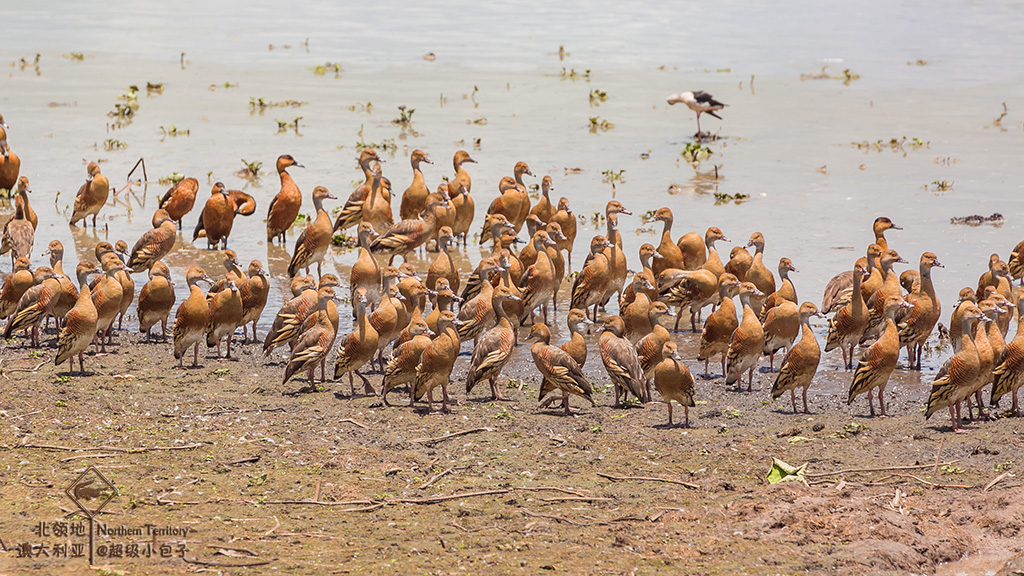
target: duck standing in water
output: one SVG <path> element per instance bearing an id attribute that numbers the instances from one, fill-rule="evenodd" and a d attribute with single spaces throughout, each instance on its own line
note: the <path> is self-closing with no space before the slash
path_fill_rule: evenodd
<path id="1" fill-rule="evenodd" d="M 109 195 L 109 182 L 105 176 L 101 174 L 99 164 L 91 161 L 87 168 L 87 179 L 78 192 L 75 199 L 73 211 L 70 222 L 73 227 L 80 221 L 92 216 L 93 229 L 96 227 L 96 218 L 101 208 L 105 205 Z"/>
<path id="2" fill-rule="evenodd" d="M 315 263 L 317 267 L 318 277 L 322 277 L 322 263 L 328 248 L 331 244 L 333 233 L 333 229 L 330 216 L 321 204 L 326 199 L 336 199 L 325 187 L 319 186 L 313 190 L 312 198 L 316 212 L 316 218 L 297 238 L 292 259 L 289 265 L 288 272 L 290 277 L 294 277 L 300 268 L 304 268 L 307 275 L 311 265 Z"/>
<path id="3" fill-rule="evenodd" d="M 302 193 L 286 169 L 293 166 L 303 168 L 301 164 L 297 163 L 292 155 L 280 155 L 276 162 L 276 167 L 281 183 L 280 190 L 271 202 L 266 223 L 268 243 L 278 239 L 283 245 L 286 241 L 286 232 L 291 227 L 298 215 L 302 204 Z"/>
<path id="4" fill-rule="evenodd" d="M 176 223 L 179 230 L 182 228 L 182 219 L 186 215 L 193 209 L 199 188 L 199 184 L 196 179 L 190 177 L 182 180 L 177 183 L 168 190 L 161 199 L 158 207 L 166 211 L 170 218 Z M 154 223 L 154 228 L 159 225 Z"/>

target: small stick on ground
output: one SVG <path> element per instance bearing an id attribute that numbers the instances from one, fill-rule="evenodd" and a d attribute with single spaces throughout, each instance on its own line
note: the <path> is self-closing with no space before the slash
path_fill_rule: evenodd
<path id="1" fill-rule="evenodd" d="M 987 492 L 997 484 L 1006 478 L 1014 476 L 1011 472 L 1004 472 L 987 483 L 983 488 L 983 492 Z"/>
<path id="2" fill-rule="evenodd" d="M 615 499 L 603 497 L 573 496 L 562 496 L 558 497 L 544 498 L 540 501 L 547 502 L 565 502 L 569 501 L 584 502 L 607 501 L 612 501 Z"/>
<path id="3" fill-rule="evenodd" d="M 200 414 L 200 416 L 212 416 L 216 415 L 240 413 L 253 412 L 286 412 L 284 408 L 280 407 L 269 408 L 257 407 L 256 408 L 234 409 L 230 409 L 210 411 Z"/>
<path id="4" fill-rule="evenodd" d="M 280 528 L 280 523 L 277 517 L 273 515 L 273 518 L 275 522 L 275 526 L 270 529 L 263 534 L 264 537 L 269 537 L 279 526 Z"/>
<path id="5" fill-rule="evenodd" d="M 584 493 L 590 491 L 580 489 L 582 490 L 577 491 L 556 487 L 548 487 L 522 487 L 521 489 L 529 490 L 544 491 L 555 491 L 563 493 L 581 497 L 585 497 L 588 495 Z"/>
<path id="6" fill-rule="evenodd" d="M 244 564 L 232 564 L 199 560 L 200 559 L 190 559 L 186 556 L 182 556 L 183 561 L 189 564 L 211 567 L 223 567 L 227 568 L 238 567 L 252 567 L 270 564 L 273 560 L 260 561 Z"/>
<path id="7" fill-rule="evenodd" d="M 117 453 L 101 453 L 97 454 L 86 454 L 73 456 L 59 460 L 63 463 L 79 459 L 96 458 L 113 457 L 121 455 Z"/>
<path id="8" fill-rule="evenodd" d="M 502 489 L 456 494 L 448 496 L 443 496 L 419 499 L 388 499 L 387 503 L 427 504 L 433 504 L 447 501 L 480 496 L 511 493 L 514 490 L 510 488 L 508 489 Z"/>
<path id="9" fill-rule="evenodd" d="M 689 483 L 671 479 L 657 477 L 625 476 L 614 476 L 602 473 L 596 473 L 600 477 L 615 481 L 651 481 L 669 483 L 683 486 L 690 489 L 699 490 L 700 486 L 696 484 Z"/>
<path id="10" fill-rule="evenodd" d="M 587 523 L 582 523 L 566 518 L 558 516 L 533 512 L 527 509 L 523 508 L 522 511 L 525 515 L 533 517 L 550 519 L 560 523 L 564 523 L 579 527 L 584 527 L 594 525 Z"/>
<path id="11" fill-rule="evenodd" d="M 345 418 L 338 421 L 344 423 L 349 423 L 354 425 L 365 430 L 370 428 L 369 427 L 353 419 L 348 418 Z"/>
<path id="12" fill-rule="evenodd" d="M 163 446 L 132 448 L 124 448 L 107 446 L 93 447 L 71 447 L 59 445 L 29 444 L 21 444 L 11 448 L 27 448 L 76 452 L 83 452 L 104 450 L 114 452 L 131 454 L 156 451 L 175 450 L 188 450 L 200 448 L 204 444 L 195 443 L 178 446 Z"/>
<path id="13" fill-rule="evenodd" d="M 833 472 L 821 473 L 811 473 L 805 474 L 805 478 L 815 478 L 833 476 L 856 473 L 881 472 L 899 470 L 911 470 L 925 468 L 933 466 L 930 462 L 929 464 L 910 465 L 873 468 L 846 469 Z M 943 466 L 955 463 L 958 460 L 953 460 L 939 464 Z"/>
<path id="14" fill-rule="evenodd" d="M 488 428 L 478 428 L 452 433 L 447 433 L 443 436 L 411 439 L 411 442 L 423 444 L 428 446 L 432 446 L 450 439 L 461 436 L 483 432 L 488 432 L 493 431 L 493 428 Z"/>
<path id="15" fill-rule="evenodd" d="M 446 475 L 452 472 L 457 470 L 461 470 L 469 468 L 469 466 L 464 466 L 460 467 L 452 467 L 436 475 L 429 480 L 423 485 L 419 489 L 423 490 L 427 488 Z"/>

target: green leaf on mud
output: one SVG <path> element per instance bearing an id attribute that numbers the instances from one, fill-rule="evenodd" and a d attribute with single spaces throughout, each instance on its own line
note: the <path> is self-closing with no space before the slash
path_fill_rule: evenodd
<path id="1" fill-rule="evenodd" d="M 794 467 L 774 457 L 772 459 L 772 467 L 767 476 L 768 484 L 775 484 L 780 482 L 793 481 L 799 481 L 807 485 L 808 484 L 804 475 L 807 463 L 798 467 Z"/>

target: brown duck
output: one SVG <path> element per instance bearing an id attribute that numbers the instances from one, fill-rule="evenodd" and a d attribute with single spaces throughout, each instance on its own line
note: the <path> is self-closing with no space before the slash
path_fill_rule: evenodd
<path id="1" fill-rule="evenodd" d="M 562 406 L 564 414 L 569 415 L 574 412 L 569 404 L 569 395 L 573 394 L 586 399 L 595 407 L 592 387 L 582 371 L 581 365 L 566 350 L 550 345 L 551 334 L 545 323 L 533 323 L 528 340 L 536 340 L 531 347 L 531 354 L 542 379 L 541 391 L 538 401 L 544 400 L 544 396 L 551 391 L 560 391 L 562 396 Z M 581 310 L 577 310 L 581 318 L 586 319 Z M 549 402 L 545 401 L 540 407 L 546 407 Z"/>
<path id="2" fill-rule="evenodd" d="M 328 199 L 337 199 L 324 186 L 318 186 L 313 190 L 312 198 L 316 213 L 315 219 L 297 238 L 292 258 L 289 265 L 288 272 L 290 277 L 295 277 L 299 269 L 305 269 L 305 273 L 309 275 L 309 268 L 315 263 L 317 267 L 318 277 L 322 275 L 322 264 L 327 251 L 332 242 L 333 230 L 330 216 L 323 206 L 323 200 Z"/>
<path id="3" fill-rule="evenodd" d="M 165 210 L 171 219 L 176 222 L 179 230 L 182 228 L 182 219 L 193 209 L 199 188 L 199 182 L 194 178 L 189 177 L 182 180 L 175 184 L 164 194 L 159 203 L 159 208 Z M 159 225 L 154 223 L 154 229 Z"/>
<path id="4" fill-rule="evenodd" d="M 137 308 L 139 323 L 139 331 L 149 339 L 152 327 L 161 324 L 160 337 L 166 341 L 167 329 L 167 321 L 171 310 L 175 302 L 175 294 L 169 268 L 162 262 L 157 262 L 149 268 L 149 280 L 140 290 Z"/>
<path id="5" fill-rule="evenodd" d="M 802 389 L 803 409 L 805 413 L 809 413 L 807 401 L 807 391 L 819 366 L 821 350 L 812 331 L 809 319 L 813 316 L 824 317 L 818 311 L 816 306 L 810 302 L 803 302 L 799 309 L 801 328 L 801 338 L 789 351 L 784 359 L 778 375 L 773 386 L 771 396 L 774 401 L 787 391 L 790 392 L 794 415 L 797 411 L 795 392 L 797 388 Z"/>
<path id="6" fill-rule="evenodd" d="M 433 164 L 424 151 L 417 149 L 411 153 L 410 158 L 413 174 L 412 184 L 404 191 L 401 201 L 399 214 L 401 219 L 415 219 L 425 209 L 427 197 L 430 191 L 426 184 L 421 168 L 422 163 Z"/>
<path id="7" fill-rule="evenodd" d="M 280 180 L 280 190 L 271 202 L 268 212 L 267 221 L 267 242 L 272 242 L 276 239 L 280 240 L 282 244 L 286 242 L 286 233 L 298 216 L 302 203 L 302 194 L 298 187 L 287 171 L 289 167 L 303 167 L 290 155 L 280 155 L 276 162 L 276 167 Z"/>
<path id="8" fill-rule="evenodd" d="M 87 168 L 87 179 L 77 193 L 74 203 L 73 211 L 70 221 L 70 225 L 74 226 L 81 221 L 92 215 L 92 226 L 96 228 L 96 218 L 99 212 L 106 203 L 109 195 L 109 182 L 105 176 L 101 174 L 99 165 L 95 162 L 90 162 Z"/>

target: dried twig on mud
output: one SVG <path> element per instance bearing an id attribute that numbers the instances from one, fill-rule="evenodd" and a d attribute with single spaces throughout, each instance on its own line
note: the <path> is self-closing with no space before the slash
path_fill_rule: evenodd
<path id="1" fill-rule="evenodd" d="M 40 367 L 49 362 L 49 359 L 46 360 L 44 360 L 32 368 L 31 369 L 25 368 L 11 368 L 2 370 L 5 373 L 10 373 L 21 372 L 36 373 Z"/>
<path id="2" fill-rule="evenodd" d="M 1006 478 L 1015 476 L 1010 472 L 1004 472 L 990 481 L 984 486 L 983 491 L 987 492 L 997 484 Z"/>
<path id="3" fill-rule="evenodd" d="M 696 484 L 689 483 L 671 479 L 656 477 L 628 476 L 614 476 L 602 473 L 596 473 L 600 477 L 615 481 L 651 481 L 669 483 L 683 486 L 690 489 L 699 490 L 700 486 Z"/>
<path id="4" fill-rule="evenodd" d="M 410 440 L 410 442 L 423 444 L 428 446 L 432 446 L 455 437 L 463 436 L 476 433 L 493 431 L 493 428 L 478 428 L 452 433 L 447 433 L 443 436 L 437 437 L 418 438 Z"/>
<path id="5" fill-rule="evenodd" d="M 937 484 L 923 479 L 911 474 L 892 474 L 875 482 L 880 482 L 886 479 L 895 477 L 904 478 L 910 478 L 929 486 L 936 488 L 949 488 L 970 489 L 974 486 L 945 484 Z"/>
<path id="6" fill-rule="evenodd" d="M 512 488 L 502 489 L 474 492 L 457 494 L 427 498 L 417 499 L 387 499 L 386 502 L 390 504 L 398 503 L 417 504 L 433 504 L 453 500 L 481 496 L 499 494 L 504 494 L 512 492 Z"/>
<path id="7" fill-rule="evenodd" d="M 816 478 L 841 475 L 844 474 L 858 473 L 879 472 L 901 470 L 911 470 L 932 467 L 933 463 L 926 464 L 895 466 L 872 468 L 846 469 L 833 472 L 823 473 L 806 473 L 804 477 L 811 478 Z M 941 466 L 949 465 L 954 463 L 958 460 L 952 460 L 941 464 Z"/>
<path id="8" fill-rule="evenodd" d="M 35 449 L 77 452 L 102 451 L 107 451 L 132 454 L 156 451 L 175 450 L 188 450 L 200 448 L 204 445 L 200 443 L 194 443 L 180 446 L 163 446 L 132 448 L 124 448 L 107 446 L 93 447 L 72 447 L 57 445 L 31 444 L 22 444 L 11 447 L 12 449 L 19 448 L 31 448 Z"/>
<path id="9" fill-rule="evenodd" d="M 534 512 L 525 508 L 519 509 L 527 516 L 550 519 L 558 522 L 580 527 L 600 526 L 604 526 L 619 522 L 634 522 L 647 520 L 647 518 L 642 518 L 630 516 L 622 517 L 602 522 L 593 522 L 583 523 L 564 517 Z"/>
<path id="10" fill-rule="evenodd" d="M 585 493 L 590 491 L 581 489 L 582 490 L 577 491 L 556 487 L 548 487 L 521 487 L 520 489 L 526 490 L 543 491 L 555 491 L 576 496 L 584 497 L 587 496 Z"/>
<path id="11" fill-rule="evenodd" d="M 463 466 L 459 467 L 452 467 L 438 474 L 433 477 L 420 487 L 421 491 L 427 488 L 446 475 L 454 471 L 468 469 L 470 466 Z"/>
<path id="12" fill-rule="evenodd" d="M 189 564 L 211 567 L 223 567 L 227 568 L 236 567 L 252 567 L 270 564 L 273 560 L 258 561 L 244 564 L 234 564 L 206 561 L 195 559 L 190 559 L 186 556 L 182 556 L 182 560 Z"/>
<path id="13" fill-rule="evenodd" d="M 354 425 L 363 429 L 369 429 L 369 427 L 353 419 L 347 418 L 338 420 L 338 422 L 343 423 L 350 423 Z"/>
<path id="14" fill-rule="evenodd" d="M 258 407 L 254 408 L 231 409 L 219 410 L 213 410 L 200 414 L 200 416 L 212 416 L 226 414 L 231 414 L 253 412 L 286 412 L 283 407 L 277 407 L 269 408 Z"/>
<path id="15" fill-rule="evenodd" d="M 583 502 L 606 501 L 612 501 L 615 499 L 604 497 L 578 496 L 559 496 L 561 497 L 542 498 L 541 501 L 546 502 L 563 502 L 570 501 Z"/>

